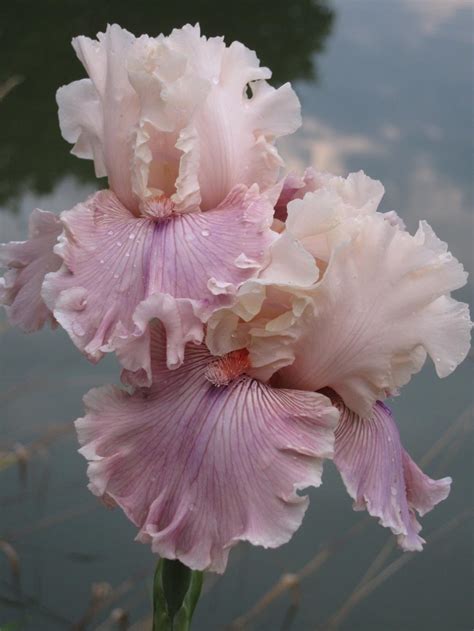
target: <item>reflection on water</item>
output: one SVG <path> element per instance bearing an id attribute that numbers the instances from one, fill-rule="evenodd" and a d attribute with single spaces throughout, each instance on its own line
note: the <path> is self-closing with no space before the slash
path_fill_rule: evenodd
<path id="1" fill-rule="evenodd" d="M 317 74 L 315 54 L 322 51 L 333 24 L 334 14 L 324 1 L 302 0 L 288 0 L 276 3 L 271 0 L 245 0 L 220 6 L 215 0 L 184 0 L 164 3 L 157 0 L 141 2 L 139 11 L 124 0 L 78 3 L 62 0 L 48 0 L 46 12 L 44 2 L 3 2 L 0 11 L 0 93 L 10 91 L 0 104 L 0 203 L 8 201 L 12 206 L 18 194 L 26 190 L 42 193 L 50 192 L 54 184 L 67 174 L 74 174 L 83 181 L 95 180 L 92 164 L 67 155 L 70 149 L 58 132 L 55 93 L 59 86 L 85 75 L 70 45 L 71 37 L 80 34 L 94 36 L 109 23 L 116 22 L 137 35 L 165 33 L 188 22 L 200 22 L 203 33 L 209 36 L 225 35 L 226 41 L 238 40 L 257 51 L 262 63 L 272 69 L 275 84 L 298 79 L 316 80 Z M 20 3 L 28 6 L 19 19 Z"/>
<path id="2" fill-rule="evenodd" d="M 304 128 L 284 144 L 289 163 L 298 168 L 310 163 L 341 172 L 362 168 L 387 186 L 383 209 L 397 208 L 411 229 L 425 217 L 467 267 L 472 266 L 472 80 L 468 60 L 472 58 L 471 1 L 406 0 L 381 5 L 371 0 L 340 1 L 327 5 L 304 2 L 237 4 L 217 12 L 215 2 L 198 1 L 173 8 L 156 2 L 136 16 L 125 3 L 102 3 L 75 13 L 70 2 L 49 2 L 47 13 L 34 6 L 22 25 L 9 6 L 0 9 L 11 22 L 2 32 L 1 80 L 21 73 L 26 79 L 0 102 L 1 166 L 9 168 L 1 183 L 3 199 L 15 197 L 19 213 L 0 212 L 1 239 L 22 238 L 28 213 L 36 205 L 56 211 L 73 206 L 96 187 L 90 163 L 66 156 L 69 148 L 59 137 L 53 95 L 58 84 L 84 75 L 67 42 L 73 33 L 93 33 L 107 21 L 117 20 L 136 32 L 169 30 L 174 26 L 199 19 L 206 33 L 223 33 L 257 48 L 262 60 L 274 69 L 278 81 L 295 80 L 305 116 Z M 362 517 L 351 510 L 350 502 L 332 465 L 326 466 L 323 487 L 310 493 L 312 501 L 302 527 L 290 544 L 271 552 L 243 545 L 233 551 L 227 574 L 209 581 L 196 615 L 196 631 L 219 629 L 246 611 L 285 573 L 299 571 L 312 557 L 316 560 L 299 589 L 285 592 L 267 607 L 258 607 L 247 629 L 307 631 L 323 624 L 344 606 L 339 628 L 349 631 L 471 630 L 472 538 L 465 512 L 472 504 L 472 435 L 471 362 L 466 361 L 455 375 L 439 383 L 430 367 L 414 378 L 393 405 L 405 445 L 418 462 L 426 454 L 426 471 L 433 476 L 454 476 L 452 496 L 423 520 L 425 538 L 430 542 L 422 554 L 404 557 L 384 547 L 379 569 L 394 561 L 373 592 L 347 600 L 389 537 L 374 520 L 346 536 Z M 119 512 L 104 510 L 85 488 L 85 462 L 76 454 L 76 441 L 67 422 L 82 414 L 81 396 L 90 386 L 116 381 L 118 369 L 110 356 L 93 368 L 77 352 L 63 333 L 46 331 L 28 337 L 9 329 L 0 334 L 0 402 L 2 430 L 0 448 L 22 464 L 0 470 L 0 540 L 10 541 L 19 556 L 20 582 L 13 571 L 17 566 L 0 550 L 0 626 L 12 621 L 31 631 L 67 629 L 80 620 L 84 629 L 114 629 L 110 612 L 121 607 L 135 624 L 147 617 L 153 560 L 146 547 L 133 542 L 134 529 Z M 324 54 L 316 58 L 332 24 L 333 30 Z M 319 83 L 308 78 L 317 61 Z M 18 443 L 31 447 L 29 460 Z"/>

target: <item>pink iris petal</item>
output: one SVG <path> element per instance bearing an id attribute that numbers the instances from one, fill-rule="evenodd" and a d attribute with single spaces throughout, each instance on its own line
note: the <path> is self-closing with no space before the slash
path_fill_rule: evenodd
<path id="1" fill-rule="evenodd" d="M 39 329 L 49 320 L 54 327 L 55 320 L 49 309 L 45 305 L 41 296 L 41 289 L 45 275 L 49 272 L 56 271 L 61 266 L 61 259 L 53 251 L 54 246 L 62 230 L 61 222 L 55 214 L 37 209 L 32 212 L 29 222 L 29 240 L 22 242 L 12 242 L 0 245 L 0 265 L 9 268 L 0 282 L 0 304 L 5 306 L 12 325 L 16 325 L 28 333 Z"/>
<path id="2" fill-rule="evenodd" d="M 318 175 L 311 166 L 305 170 L 302 177 L 290 172 L 285 179 L 278 199 L 275 206 L 275 218 L 281 221 L 285 222 L 287 218 L 287 206 L 293 199 L 302 199 L 306 193 L 314 191 L 319 186 Z"/>
<path id="3" fill-rule="evenodd" d="M 286 221 L 288 213 L 288 205 L 295 200 L 302 200 L 307 193 L 321 192 L 322 196 L 308 197 L 312 200 L 310 212 L 313 216 L 313 228 L 325 213 L 318 208 L 320 204 L 324 205 L 329 196 L 330 203 L 333 213 L 346 215 L 353 214 L 369 214 L 376 211 L 384 193 L 384 187 L 380 182 L 369 177 L 362 171 L 351 173 L 346 177 L 337 176 L 326 172 L 318 172 L 309 166 L 302 177 L 291 173 L 286 177 L 278 200 L 275 207 L 275 218 Z M 296 236 L 302 222 L 298 217 L 298 211 L 305 211 L 305 206 L 308 207 L 308 203 L 304 205 L 292 205 L 294 209 L 292 213 L 293 216 L 289 223 L 293 225 L 290 229 Z M 301 236 L 305 237 L 305 227 L 303 223 L 303 230 Z M 294 232 L 295 222 L 298 227 Z M 308 227 L 308 220 L 306 220 L 306 230 Z"/>
<path id="4" fill-rule="evenodd" d="M 340 403 L 341 415 L 339 424 L 336 430 L 336 437 L 334 461 L 340 472 L 348 492 L 353 499 L 355 510 L 367 510 L 370 515 L 378 518 L 381 525 L 390 528 L 397 537 L 400 547 L 408 551 L 421 550 L 424 540 L 419 535 L 421 527 L 416 518 L 415 511 L 422 516 L 447 497 L 450 490 L 451 478 L 447 477 L 439 480 L 433 480 L 423 473 L 402 447 L 398 431 L 389 408 L 377 401 L 370 416 L 362 419 Z"/>
<path id="5" fill-rule="evenodd" d="M 131 188 L 130 173 L 133 141 L 132 130 L 138 119 L 139 111 L 138 98 L 128 80 L 127 68 L 125 63 L 135 39 L 132 34 L 116 25 L 108 26 L 105 33 L 99 33 L 97 40 L 82 36 L 73 39 L 73 46 L 80 60 L 83 64 L 90 78 L 74 82 L 59 89 L 57 93 L 57 100 L 59 108 L 59 119 L 62 135 L 68 142 L 75 143 L 72 152 L 79 157 L 94 160 L 97 177 L 108 176 L 109 184 L 123 204 L 135 212 L 139 206 Z"/>
<path id="6" fill-rule="evenodd" d="M 287 209 L 286 230 L 294 236 L 318 262 L 321 272 L 323 272 L 331 256 L 332 251 L 351 236 L 354 223 L 357 219 L 375 214 L 384 193 L 384 188 L 380 182 L 367 176 L 363 171 L 351 173 L 345 178 L 327 173 L 312 172 L 310 185 L 296 191 L 292 200 L 288 202 Z M 394 216 L 376 213 L 394 223 Z"/>
<path id="7" fill-rule="evenodd" d="M 269 227 L 273 211 L 269 203 L 254 191 L 242 186 L 236 188 L 216 210 L 204 212 L 176 214 L 159 221 L 135 217 L 125 208 L 111 191 L 102 191 L 60 216 L 65 228 L 57 250 L 65 263 L 57 273 L 48 275 L 44 288 L 44 295 L 55 316 L 81 351 L 96 362 L 106 352 L 118 350 L 125 367 L 134 371 L 142 368 L 149 373 L 149 353 L 144 339 L 137 342 L 138 347 L 130 348 L 130 343 L 145 332 L 149 321 L 154 318 L 162 319 L 169 334 L 169 364 L 175 366 L 181 362 L 185 342 L 202 340 L 202 324 L 217 307 L 230 304 L 239 285 L 255 274 L 265 259 L 266 251 L 274 236 Z"/>
<path id="8" fill-rule="evenodd" d="M 440 377 L 449 375 L 466 356 L 469 349 L 471 327 L 468 306 L 451 299 L 449 292 L 466 284 L 466 275 L 460 263 L 452 256 L 426 223 L 422 222 L 414 237 L 385 221 L 382 215 L 375 214 L 354 220 L 351 225 L 352 235 L 334 251 L 328 267 L 321 281 L 313 292 L 314 307 L 307 309 L 298 323 L 300 336 L 294 349 L 296 359 L 293 364 L 282 369 L 281 386 L 317 390 L 329 386 L 338 393 L 349 407 L 362 416 L 367 415 L 376 399 L 383 399 L 387 394 L 408 382 L 412 374 L 420 370 L 428 352 Z"/>
<path id="9" fill-rule="evenodd" d="M 62 87 L 57 94 L 60 124 L 64 138 L 74 144 L 73 152 L 79 157 L 94 159 L 97 175 L 108 175 L 110 187 L 128 209 L 138 215 L 142 202 L 158 194 L 170 196 L 178 212 L 199 208 L 203 210 L 213 209 L 221 203 L 237 184 L 258 185 L 261 191 L 272 188 L 277 181 L 282 161 L 274 145 L 275 139 L 294 131 L 301 123 L 299 101 L 288 83 L 275 90 L 265 82 L 271 75 L 270 70 L 261 67 L 255 54 L 237 41 L 227 47 L 222 39 L 201 37 L 199 26 L 186 25 L 167 36 L 137 38 L 115 24 L 93 40 L 81 36 L 73 40 L 74 47 L 90 77 Z M 246 95 L 248 85 L 252 96 Z"/>
<path id="10" fill-rule="evenodd" d="M 92 493 L 114 500 L 140 529 L 137 539 L 152 546 L 153 551 L 166 558 L 177 558 L 193 569 L 224 572 L 230 548 L 242 539 L 266 547 L 275 547 L 287 542 L 301 523 L 309 498 L 297 494 L 296 490 L 321 483 L 322 459 L 332 455 L 334 431 L 339 414 L 323 394 L 273 389 L 244 375 L 225 385 L 216 386 L 211 382 L 227 383 L 221 378 L 223 371 L 231 378 L 237 373 L 224 364 L 217 370 L 214 365 L 217 360 L 204 347 L 188 346 L 184 364 L 174 372 L 166 370 L 164 338 L 156 334 L 152 343 L 154 385 L 148 390 L 139 389 L 130 394 L 113 387 L 92 390 L 85 399 L 88 414 L 76 422 L 82 454 L 90 461 L 88 472 Z"/>

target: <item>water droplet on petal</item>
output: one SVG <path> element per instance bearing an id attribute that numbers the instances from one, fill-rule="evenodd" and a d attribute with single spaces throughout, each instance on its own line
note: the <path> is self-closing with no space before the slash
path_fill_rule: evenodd
<path id="1" fill-rule="evenodd" d="M 118 275 L 117 273 L 113 275 L 114 279 L 118 279 L 119 277 L 119 273 Z"/>
<path id="2" fill-rule="evenodd" d="M 113 234 L 113 231 L 109 230 L 111 231 L 107 231 L 109 232 L 107 233 L 109 236 L 113 236 L 114 232 Z"/>
<path id="3" fill-rule="evenodd" d="M 136 235 L 132 233 L 133 234 L 130 234 L 128 238 L 131 240 L 132 240 L 134 239 Z"/>
<path id="4" fill-rule="evenodd" d="M 101 259 L 100 262 L 100 264 L 104 264 L 105 261 L 103 260 L 105 259 Z"/>
<path id="5" fill-rule="evenodd" d="M 117 244 L 118 247 L 121 247 L 122 246 L 122 242 L 118 241 Z"/>
<path id="6" fill-rule="evenodd" d="M 201 231 L 202 236 L 207 237 L 210 235 L 210 231 L 206 229 L 205 229 Z"/>

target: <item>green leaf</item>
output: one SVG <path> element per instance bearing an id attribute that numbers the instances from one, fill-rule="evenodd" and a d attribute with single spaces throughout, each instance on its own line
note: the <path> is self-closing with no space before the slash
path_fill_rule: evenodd
<path id="1" fill-rule="evenodd" d="M 153 597 L 153 631 L 189 631 L 193 613 L 199 599 L 203 580 L 203 573 L 190 569 L 177 560 L 160 559 L 157 565 L 154 578 Z"/>

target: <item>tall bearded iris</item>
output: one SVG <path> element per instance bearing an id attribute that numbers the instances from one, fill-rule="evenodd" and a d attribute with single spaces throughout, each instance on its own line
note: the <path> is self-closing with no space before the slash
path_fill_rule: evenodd
<path id="1" fill-rule="evenodd" d="M 454 300 L 449 293 L 465 284 L 467 276 L 460 263 L 451 255 L 426 222 L 421 222 L 415 236 L 410 235 L 395 212 L 381 213 L 376 210 L 384 192 L 381 184 L 360 173 L 353 173 L 346 179 L 312 171 L 296 185 L 294 175 L 284 187 L 278 206 L 286 218 L 282 234 L 295 238 L 314 259 L 320 271 L 320 280 L 310 287 L 287 287 L 258 280 L 245 283 L 239 291 L 239 303 L 230 309 L 224 309 L 214 315 L 208 325 L 207 342 L 213 352 L 226 352 L 242 344 L 247 347 L 254 374 L 277 386 L 327 394 L 341 413 L 335 432 L 334 460 L 357 510 L 364 508 L 395 533 L 404 550 L 420 550 L 424 541 L 418 534 L 420 527 L 415 514 L 423 515 L 448 496 L 451 478 L 436 481 L 423 474 L 401 445 L 398 430 L 390 411 L 383 400 L 399 391 L 422 366 L 429 354 L 440 377 L 448 376 L 466 356 L 469 348 L 471 324 L 467 305 Z M 247 310 L 242 312 L 238 304 L 246 304 Z M 284 289 L 286 300 L 280 298 Z"/>
<path id="2" fill-rule="evenodd" d="M 97 176 L 107 175 L 110 187 L 60 215 L 34 211 L 29 241 L 2 245 L 1 260 L 8 269 L 0 293 L 12 321 L 31 331 L 50 321 L 64 327 L 77 347 L 95 362 L 108 352 L 116 352 L 123 366 L 122 379 L 130 388 L 102 387 L 85 395 L 86 415 L 76 423 L 82 454 L 87 458 L 91 492 L 121 507 L 139 530 L 137 538 L 165 558 L 178 559 L 193 569 L 225 570 L 229 549 L 242 539 L 271 548 L 286 542 L 300 525 L 309 499 L 296 491 L 320 484 L 323 460 L 332 457 L 357 508 L 364 508 L 395 533 L 403 549 L 422 549 L 416 513 L 423 515 L 449 494 L 450 479 L 432 480 L 419 469 L 402 447 L 396 425 L 384 400 L 398 392 L 430 355 L 441 378 L 452 372 L 468 353 L 470 324 L 468 309 L 450 295 L 467 281 L 462 267 L 424 221 L 412 237 L 395 212 L 379 213 L 383 185 L 358 172 L 345 179 L 308 169 L 303 176 L 280 177 L 281 161 L 273 141 L 299 126 L 299 102 L 288 84 L 276 90 L 265 82 L 271 76 L 252 52 L 236 42 L 227 47 L 221 38 L 201 38 L 198 27 L 187 26 L 166 36 L 137 38 L 114 25 L 94 41 L 80 36 L 72 42 L 90 77 L 58 90 L 60 129 L 78 157 L 93 159 Z"/>
<path id="3" fill-rule="evenodd" d="M 294 131 L 300 125 L 299 102 L 288 84 L 276 90 L 265 83 L 271 71 L 261 67 L 255 54 L 236 41 L 228 48 L 221 38 L 201 38 L 198 27 L 186 26 L 167 37 L 135 37 L 114 24 L 94 40 L 79 36 L 72 43 L 90 77 L 60 88 L 57 95 L 61 131 L 79 157 L 93 159 L 97 176 L 108 176 L 110 190 L 101 191 L 69 211 L 62 212 L 57 231 L 62 233 L 52 255 L 27 262 L 35 267 L 35 282 L 30 284 L 36 300 L 40 287 L 44 302 L 81 351 L 95 362 L 105 353 L 116 350 L 125 367 L 136 372 L 141 382 L 150 378 L 148 321 L 159 317 L 168 332 L 168 366 L 173 367 L 182 361 L 185 342 L 202 340 L 203 323 L 216 308 L 229 303 L 240 283 L 252 277 L 265 261 L 266 250 L 274 235 L 270 229 L 278 173 L 282 162 L 274 146 L 274 138 Z M 9 280 L 8 303 L 15 312 L 16 279 Z M 53 267 L 56 271 L 42 278 Z"/>

